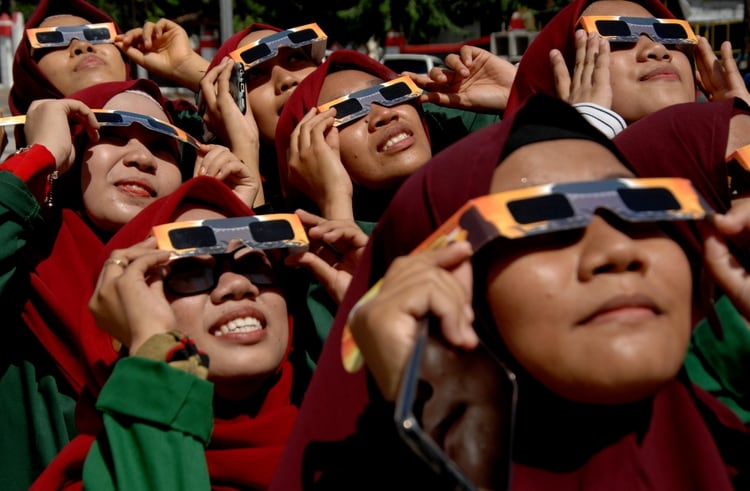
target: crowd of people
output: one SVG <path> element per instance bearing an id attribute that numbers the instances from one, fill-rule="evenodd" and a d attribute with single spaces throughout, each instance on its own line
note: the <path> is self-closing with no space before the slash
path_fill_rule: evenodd
<path id="1" fill-rule="evenodd" d="M 193 51 L 186 30 L 168 18 L 127 30 L 86 0 L 42 0 L 30 17 L 14 58 L 10 103 L 16 147 L 0 165 L 0 294 L 8 337 L 0 351 L 0 488 L 14 490 L 90 489 L 303 490 L 321 489 L 612 490 L 657 489 L 750 490 L 750 324 L 750 201 L 750 95 L 726 41 L 717 51 L 658 0 L 573 0 L 546 23 L 517 66 L 478 47 L 465 46 L 428 74 L 397 73 L 363 53 L 344 49 L 328 52 L 325 26 L 251 24 L 225 41 L 210 61 Z M 195 100 L 167 99 L 155 81 L 133 77 L 135 64 L 196 94 Z"/>

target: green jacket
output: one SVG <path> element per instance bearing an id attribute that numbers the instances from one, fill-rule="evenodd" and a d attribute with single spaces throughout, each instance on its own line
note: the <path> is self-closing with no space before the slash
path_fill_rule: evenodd
<path id="1" fill-rule="evenodd" d="M 3 341 L 0 345 L 0 444 L 0 490 L 27 490 L 35 478 L 75 434 L 74 414 L 75 398 L 49 356 L 20 319 L 20 310 L 24 304 L 25 275 L 19 274 L 19 251 L 26 246 L 30 233 L 43 225 L 40 206 L 23 181 L 10 172 L 0 171 L 0 303 L 3 313 Z"/>
<path id="2" fill-rule="evenodd" d="M 103 416 L 104 429 L 90 449 L 83 468 L 84 488 L 88 490 L 113 490 L 178 489 L 184 491 L 211 489 L 205 453 L 213 427 L 213 384 L 181 370 L 171 367 L 165 362 L 136 357 L 128 357 L 117 362 L 97 401 L 96 407 Z"/>

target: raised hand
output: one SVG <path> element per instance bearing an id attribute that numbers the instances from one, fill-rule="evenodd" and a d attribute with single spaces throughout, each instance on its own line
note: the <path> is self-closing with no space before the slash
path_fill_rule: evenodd
<path id="1" fill-rule="evenodd" d="M 464 45 L 458 54 L 449 54 L 445 60 L 447 68 L 434 67 L 427 76 L 405 71 L 425 92 L 420 101 L 434 103 L 444 106 L 483 112 L 499 112 L 505 109 L 517 68 L 508 61 L 481 48 Z"/>
<path id="2" fill-rule="evenodd" d="M 355 307 L 349 320 L 349 327 L 359 349 L 385 398 L 390 401 L 395 399 L 401 378 L 409 356 L 413 349 L 421 320 L 430 314 L 440 320 L 441 330 L 447 342 L 461 348 L 472 349 L 478 345 L 478 338 L 472 326 L 474 315 L 471 305 L 472 291 L 472 272 L 470 260 L 471 249 L 469 243 L 461 242 L 446 247 L 421 252 L 396 259 L 391 265 L 380 283 L 379 290 L 373 297 Z"/>
<path id="3" fill-rule="evenodd" d="M 550 62 L 552 66 L 559 98 L 572 104 L 585 102 L 594 103 L 606 108 L 611 108 L 613 98 L 609 72 L 610 58 L 610 49 L 609 42 L 595 33 L 587 35 L 585 31 L 578 29 L 575 34 L 576 59 L 573 74 L 570 74 L 561 52 L 556 49 L 550 50 Z"/>
<path id="4" fill-rule="evenodd" d="M 303 118 L 292 133 L 287 154 L 288 167 L 286 171 L 288 181 L 292 187 L 297 189 L 314 201 L 325 218 L 336 219 L 353 219 L 352 201 L 353 189 L 351 179 L 340 158 L 338 130 L 333 127 L 335 108 L 318 114 L 316 109 L 312 109 Z"/>
<path id="5" fill-rule="evenodd" d="M 263 204 L 258 198 L 259 193 L 262 199 L 260 175 L 246 164 L 226 147 L 219 145 L 202 145 L 196 163 L 195 176 L 209 176 L 221 180 L 231 188 L 235 194 L 243 200 L 248 206 L 253 207 Z"/>
<path id="6" fill-rule="evenodd" d="M 328 220 L 303 210 L 298 210 L 294 212 L 299 216 L 306 229 L 311 243 L 308 251 L 288 257 L 287 264 L 304 267 L 310 270 L 336 302 L 340 303 L 351 281 L 352 275 L 357 265 L 369 238 L 353 220 Z"/>
<path id="7" fill-rule="evenodd" d="M 41 99 L 32 102 L 27 112 L 24 132 L 26 140 L 29 145 L 40 144 L 44 146 L 54 155 L 56 162 L 56 170 L 61 174 L 67 171 L 76 160 L 76 156 L 70 129 L 70 123 L 76 122 L 84 125 L 90 141 L 95 142 L 99 140 L 98 130 L 100 126 L 94 114 L 87 105 L 79 101 L 71 99 Z"/>
<path id="8" fill-rule="evenodd" d="M 126 249 L 115 250 L 105 262 L 99 276 L 95 290 L 89 302 L 89 307 L 99 327 L 117 339 L 133 353 L 152 335 L 175 330 L 178 326 L 172 309 L 164 294 L 162 280 L 170 252 L 156 249 L 156 242 L 154 238 L 149 238 Z"/>
<path id="9" fill-rule="evenodd" d="M 710 43 L 704 37 L 699 36 L 695 54 L 696 74 L 696 79 L 701 89 L 710 101 L 721 101 L 736 97 L 743 99 L 746 103 L 750 104 L 750 94 L 733 56 L 731 43 L 727 41 L 723 42 L 720 48 L 721 61 L 717 58 Z"/>
<path id="10" fill-rule="evenodd" d="M 117 36 L 115 44 L 129 58 L 150 72 L 159 76 L 176 82 L 189 89 L 197 92 L 200 79 L 206 72 L 209 62 L 196 53 L 193 49 L 186 31 L 178 24 L 170 20 L 162 18 L 155 23 L 148 21 L 140 28 L 135 28 Z"/>

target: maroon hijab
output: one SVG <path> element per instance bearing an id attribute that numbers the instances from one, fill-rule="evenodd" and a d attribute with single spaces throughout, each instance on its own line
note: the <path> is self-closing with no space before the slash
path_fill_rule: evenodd
<path id="1" fill-rule="evenodd" d="M 32 56 L 30 47 L 25 32 L 16 50 L 13 63 L 13 83 L 9 95 L 9 107 L 13 115 L 25 114 L 31 102 L 38 99 L 63 97 L 59 90 L 55 87 L 43 73 Z M 41 0 L 25 24 L 25 29 L 38 27 L 48 16 L 64 14 L 77 16 L 87 20 L 91 23 L 115 22 L 110 16 L 84 0 Z M 119 28 L 116 24 L 116 28 L 119 33 Z"/>
<path id="2" fill-rule="evenodd" d="M 302 489 L 316 481 L 323 490 L 350 479 L 381 486 L 396 485 L 399 470 L 413 476 L 416 485 L 431 474 L 407 459 L 393 434 L 393 406 L 383 403 L 364 369 L 352 374 L 345 371 L 342 364 L 342 331 L 351 307 L 384 273 L 392 259 L 408 253 L 470 198 L 486 194 L 496 165 L 503 160 L 510 136 L 540 128 L 535 140 L 566 137 L 592 139 L 620 155 L 606 138 L 589 127 L 575 110 L 555 99 L 537 95 L 502 122 L 476 132 L 438 154 L 403 184 L 373 233 L 339 311 L 313 377 L 272 489 L 285 490 Z M 730 476 L 742 462 L 736 446 L 740 440 L 747 446 L 744 428 L 727 408 L 681 379 L 669 383 L 649 401 L 634 406 L 606 408 L 592 407 L 563 400 L 520 373 L 522 383 L 513 472 L 513 489 L 601 490 L 664 489 L 731 489 Z M 412 467 L 400 470 L 401 462 L 409 462 Z"/>
<path id="3" fill-rule="evenodd" d="M 290 401 L 292 382 L 292 367 L 287 350 L 287 355 L 277 371 L 276 382 L 251 403 L 259 408 L 252 414 L 245 413 L 229 418 L 215 416 L 211 441 L 205 453 L 212 482 L 222 483 L 212 488 L 221 490 L 262 489 L 268 487 L 298 410 Z M 148 236 L 153 225 L 172 222 L 185 203 L 202 203 L 233 216 L 245 216 L 255 214 L 226 185 L 213 178 L 197 177 L 185 183 L 175 192 L 153 203 L 117 232 L 97 256 L 95 273 L 87 278 L 86 295 L 90 296 L 104 260 L 115 250 L 131 246 Z M 93 406 L 93 399 L 107 378 L 101 376 L 89 389 L 94 396 L 80 400 L 76 412 L 80 433 L 54 460 L 34 485 L 39 489 L 57 489 L 62 486 L 80 490 L 81 467 L 102 423 Z M 101 375 L 106 375 L 117 357 L 101 355 L 111 350 L 112 338 L 97 327 L 86 307 L 82 320 L 81 335 L 86 337 L 84 352 L 87 362 Z M 293 322 L 290 314 L 290 341 Z"/>
<path id="4" fill-rule="evenodd" d="M 556 96 L 555 80 L 549 58 L 549 51 L 554 48 L 559 49 L 571 72 L 575 61 L 575 42 L 574 35 L 580 15 L 593 0 L 574 0 L 558 12 L 534 39 L 523 55 L 512 85 L 505 114 L 506 115 L 518 108 L 531 94 L 542 93 L 552 96 Z M 657 18 L 674 18 L 674 16 L 660 0 L 632 0 L 642 5 Z"/>
<path id="5" fill-rule="evenodd" d="M 81 308 L 88 304 L 87 287 L 94 272 L 95 261 L 104 246 L 103 240 L 82 215 L 80 199 L 58 200 L 64 203 L 58 223 L 50 226 L 48 248 L 37 247 L 34 252 L 43 256 L 32 266 L 31 283 L 31 292 L 22 313 L 25 323 L 49 353 L 75 392 L 79 393 L 85 385 L 91 381 L 90 365 L 85 364 L 83 354 L 88 349 L 89 337 L 82 334 Z M 158 87 L 148 80 L 133 80 L 126 82 L 115 82 L 103 84 L 75 93 L 70 96 L 98 109 L 114 96 L 128 90 L 140 90 L 152 95 L 158 102 L 164 102 Z M 107 347 L 102 347 L 99 356 L 113 360 L 117 353 L 111 344 Z M 80 181 L 72 177 L 68 191 L 80 197 Z M 76 141 L 78 145 L 84 144 L 85 132 L 79 131 Z"/>

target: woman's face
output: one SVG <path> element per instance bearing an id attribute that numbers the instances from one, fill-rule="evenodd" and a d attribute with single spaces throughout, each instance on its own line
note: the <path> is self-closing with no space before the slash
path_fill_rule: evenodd
<path id="1" fill-rule="evenodd" d="M 280 48 L 277 56 L 246 71 L 246 86 L 248 107 L 252 110 L 247 112 L 247 117 L 253 117 L 258 127 L 261 138 L 267 143 L 273 143 L 279 117 L 284 105 L 299 82 L 313 71 L 318 66 L 303 48 Z M 271 30 L 260 30 L 249 33 L 238 43 L 238 48 L 248 45 L 260 39 L 276 33 Z"/>
<path id="2" fill-rule="evenodd" d="M 172 138 L 146 129 L 138 123 L 127 127 L 101 128 L 99 142 L 88 146 L 84 153 L 81 174 L 81 184 L 84 208 L 89 219 L 103 231 L 113 233 L 156 199 L 171 193 L 178 188 L 182 180 L 179 164 L 179 142 Z M 165 122 L 169 119 L 159 104 L 145 94 L 126 92 L 113 97 L 104 105 L 104 109 L 121 110 L 144 114 Z"/>
<path id="3" fill-rule="evenodd" d="M 126 80 L 127 72 L 126 65 L 118 48 L 113 44 L 90 44 L 85 41 L 74 39 L 68 47 L 43 49 L 34 55 L 40 69 L 51 83 L 65 96 L 99 83 Z M 87 20 L 80 17 L 69 15 L 56 15 L 45 19 L 39 27 L 60 26 L 69 26 L 89 24 Z"/>
<path id="4" fill-rule="evenodd" d="M 261 286 L 254 284 L 245 274 L 240 274 L 251 261 L 260 261 L 271 267 L 280 267 L 280 263 L 273 262 L 261 251 L 244 248 L 235 253 L 233 265 L 218 261 L 212 256 L 198 256 L 178 260 L 188 261 L 195 267 L 220 268 L 217 283 L 211 291 L 187 296 L 178 296 L 167 293 L 180 331 L 192 338 L 198 347 L 207 353 L 210 359 L 209 379 L 215 383 L 216 393 L 227 399 L 243 399 L 259 388 L 268 377 L 274 373 L 283 360 L 289 341 L 289 324 L 286 303 L 279 287 Z M 192 209 L 179 216 L 176 221 L 185 220 L 224 218 L 222 214 L 207 209 Z"/>
<path id="5" fill-rule="evenodd" d="M 496 243 L 497 257 L 490 266 L 487 293 L 495 323 L 510 352 L 529 373 L 554 392 L 571 400 L 594 403 L 624 403 L 644 398 L 676 375 L 684 359 L 690 334 L 691 318 L 691 276 L 689 264 L 683 250 L 654 224 L 635 224 L 623 222 L 609 214 L 597 214 L 586 229 Z M 495 172 L 491 187 L 492 192 L 547 183 L 610 178 L 629 174 L 614 156 L 602 146 L 584 140 L 562 140 L 528 145 L 512 153 Z"/>
<path id="6" fill-rule="evenodd" d="M 626 44 L 619 48 L 617 44 L 611 43 L 610 79 L 613 92 L 613 100 L 612 109 L 619 114 L 629 123 L 636 121 L 647 115 L 665 107 L 676 104 L 695 101 L 696 94 L 693 70 L 689 59 L 685 52 L 675 49 L 668 49 L 663 45 L 653 41 L 646 35 L 641 35 L 636 45 Z M 647 9 L 633 2 L 618 0 L 601 0 L 592 4 L 583 11 L 583 15 L 615 15 L 637 17 L 655 17 Z"/>
<path id="7" fill-rule="evenodd" d="M 372 190 L 387 190 L 396 188 L 410 175 L 429 160 L 432 155 L 431 146 L 417 109 L 411 103 L 403 103 L 396 106 L 389 107 L 373 104 L 370 112 L 361 118 L 338 128 L 341 161 L 354 182 Z M 384 82 L 380 78 L 360 70 L 343 70 L 330 74 L 326 77 L 319 96 L 318 103 L 322 104 L 342 96 Z"/>

